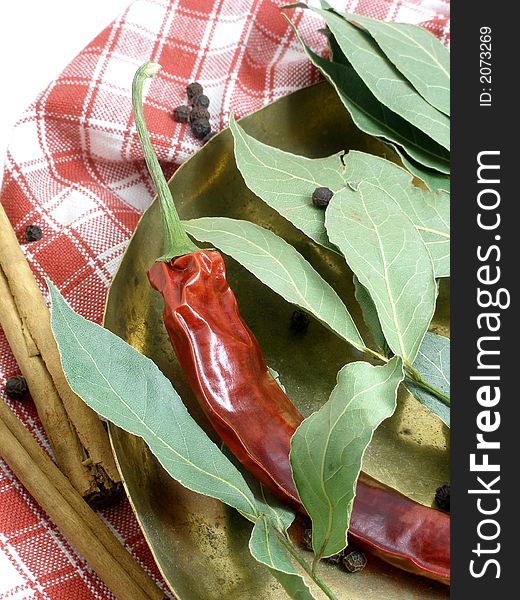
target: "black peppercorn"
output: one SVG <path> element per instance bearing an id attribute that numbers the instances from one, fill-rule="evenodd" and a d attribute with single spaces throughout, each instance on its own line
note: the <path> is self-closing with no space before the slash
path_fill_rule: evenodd
<path id="1" fill-rule="evenodd" d="M 201 93 L 201 94 L 197 96 L 194 98 L 192 103 L 193 107 L 200 107 L 208 109 L 210 102 L 209 98 L 205 95 Z"/>
<path id="2" fill-rule="evenodd" d="M 191 111 L 189 115 L 189 119 L 191 123 L 199 119 L 209 119 L 210 115 L 209 111 L 205 108 L 201 107 L 194 107 Z"/>
<path id="3" fill-rule="evenodd" d="M 174 109 L 172 114 L 175 121 L 180 122 L 184 122 L 182 123 L 188 122 L 190 115 L 190 109 L 189 107 L 185 105 L 181 105 Z"/>
<path id="4" fill-rule="evenodd" d="M 197 82 L 191 82 L 187 87 L 187 92 L 188 100 L 191 101 L 198 96 L 199 96 L 204 93 L 203 92 L 203 88 L 201 84 Z"/>
<path id="5" fill-rule="evenodd" d="M 216 135 L 216 133 L 217 132 L 211 131 L 202 139 L 202 143 L 204 144 L 209 141 L 212 137 Z"/>
<path id="6" fill-rule="evenodd" d="M 307 313 L 301 310 L 295 310 L 292 314 L 290 320 L 290 328 L 292 332 L 297 333 L 304 333 L 308 328 L 310 321 L 310 319 Z"/>
<path id="7" fill-rule="evenodd" d="M 367 565 L 367 560 L 365 554 L 359 551 L 353 551 L 343 556 L 343 564 L 347 571 L 352 573 L 357 572 L 363 569 Z"/>
<path id="8" fill-rule="evenodd" d="M 208 118 L 203 118 L 193 121 L 191 124 L 191 130 L 194 136 L 199 139 L 203 139 L 211 130 L 211 128 Z"/>
<path id="9" fill-rule="evenodd" d="M 43 235 L 41 228 L 36 225 L 29 225 L 25 230 L 25 238 L 27 242 L 33 242 L 42 239 Z"/>
<path id="10" fill-rule="evenodd" d="M 26 381 L 24 377 L 20 375 L 8 377 L 5 387 L 5 391 L 8 397 L 12 399 L 19 399 L 23 398 L 26 394 L 28 390 Z"/>
<path id="11" fill-rule="evenodd" d="M 450 484 L 447 483 L 437 488 L 435 495 L 435 501 L 438 507 L 446 511 L 450 511 L 450 502 L 451 488 Z"/>
<path id="12" fill-rule="evenodd" d="M 330 201 L 333 196 L 333 192 L 329 188 L 325 187 L 319 187 L 314 190 L 312 196 L 312 200 L 315 207 L 323 209 L 327 207 Z"/>
<path id="13" fill-rule="evenodd" d="M 327 560 L 328 562 L 335 565 L 340 565 L 342 562 L 344 555 L 343 557 L 343 552 L 341 552 L 328 557 Z"/>
<path id="14" fill-rule="evenodd" d="M 306 548 L 312 551 L 312 529 L 309 528 L 304 530 L 304 534 L 303 538 L 304 544 Z"/>

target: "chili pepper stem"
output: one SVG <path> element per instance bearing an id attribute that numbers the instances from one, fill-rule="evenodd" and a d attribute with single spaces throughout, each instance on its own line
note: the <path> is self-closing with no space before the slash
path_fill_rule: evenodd
<path id="1" fill-rule="evenodd" d="M 313 562 L 313 566 L 310 568 L 304 559 L 299 554 L 296 550 L 291 540 L 280 532 L 276 531 L 277 534 L 281 542 L 294 559 L 330 600 L 337 600 L 337 598 L 333 592 L 317 574 L 315 571 L 314 563 L 316 560 L 316 556 Z"/>
<path id="2" fill-rule="evenodd" d="M 176 257 L 200 250 L 189 238 L 180 220 L 169 188 L 153 148 L 146 126 L 142 104 L 143 88 L 145 80 L 154 76 L 162 67 L 156 63 L 148 62 L 139 67 L 134 76 L 132 87 L 132 100 L 135 123 L 139 139 L 142 147 L 145 160 L 159 199 L 163 216 L 165 254 L 157 260 L 168 262 Z"/>

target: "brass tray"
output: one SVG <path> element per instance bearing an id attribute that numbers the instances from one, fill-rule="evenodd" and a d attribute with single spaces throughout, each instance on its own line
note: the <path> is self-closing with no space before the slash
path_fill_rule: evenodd
<path id="1" fill-rule="evenodd" d="M 250 557 L 247 546 L 251 526 L 233 510 L 216 501 L 184 489 L 165 473 L 142 440 L 110 425 L 112 444 L 130 501 L 163 576 L 179 600 L 276 600 L 288 597 L 269 572 Z M 289 395 L 305 416 L 323 404 L 334 385 L 337 371 L 347 360 L 358 359 L 347 345 L 315 321 L 304 337 L 293 337 L 288 330 L 288 320 L 294 308 L 264 286 L 228 257 L 229 279 L 239 301 L 241 313 L 258 338 L 271 367 L 278 371 Z M 362 332 L 366 333 L 354 301 L 351 278 L 344 261 L 314 244 L 252 194 L 245 185 L 234 163 L 232 136 L 227 129 L 215 137 L 177 171 L 170 183 L 182 219 L 216 215 L 249 219 L 276 231 L 291 243 L 332 283 L 349 307 Z M 211 432 L 192 396 L 175 359 L 161 320 L 162 298 L 147 283 L 146 271 L 163 249 L 159 207 L 155 202 L 143 215 L 113 281 L 106 305 L 105 326 L 155 361 L 172 381 L 192 414 L 207 431 Z M 449 479 L 448 435 L 445 427 L 410 396 L 402 392 L 396 414 L 379 428 L 364 460 L 364 470 L 423 503 L 431 505 L 436 487 Z M 357 149 L 388 156 L 388 151 L 376 141 L 361 133 L 353 124 L 331 87 L 325 82 L 287 96 L 240 121 L 244 129 L 258 139 L 282 149 L 312 157 L 324 157 L 340 150 Z M 354 575 L 323 562 L 320 573 L 341 600 L 439 600 L 448 598 L 448 587 L 402 572 L 371 557 L 367 568 Z M 449 321 L 448 286 L 442 285 L 434 328 L 446 333 Z"/>

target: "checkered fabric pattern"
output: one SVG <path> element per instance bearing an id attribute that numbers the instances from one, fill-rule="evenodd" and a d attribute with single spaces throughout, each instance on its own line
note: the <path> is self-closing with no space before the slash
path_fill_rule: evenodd
<path id="1" fill-rule="evenodd" d="M 164 68 L 151 82 L 145 101 L 145 114 L 153 142 L 167 175 L 201 146 L 184 125 L 172 121 L 171 108 L 184 103 L 186 84 L 199 80 L 211 101 L 211 124 L 214 131 L 225 128 L 232 110 L 238 118 L 321 78 L 304 55 L 279 7 L 286 2 L 269 0 L 135 0 L 122 15 L 96 37 L 37 98 L 19 119 L 7 155 L 1 200 L 21 240 L 26 225 L 39 224 L 45 237 L 23 247 L 42 290 L 44 275 L 51 278 L 78 313 L 100 323 L 107 288 L 142 211 L 149 205 L 153 194 L 132 120 L 130 86 L 137 66 L 149 59 L 160 63 Z M 0 459 L 0 599 L 110 600 L 113 596 Z M 449 0 L 352 0 L 333 3 L 337 7 L 381 19 L 421 24 L 449 43 Z M 99 514 L 138 561 L 164 586 L 126 499 Z M 293 8 L 285 12 L 313 48 L 325 53 L 325 38 L 316 31 L 323 24 L 311 12 Z M 15 404 L 6 399 L 25 425 L 52 456 L 46 437 L 31 401 Z M 3 389 L 6 378 L 20 372 L 0 331 L 0 384 Z"/>

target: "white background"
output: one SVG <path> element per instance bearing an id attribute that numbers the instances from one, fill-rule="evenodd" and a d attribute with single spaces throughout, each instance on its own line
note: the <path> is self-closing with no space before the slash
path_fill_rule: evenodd
<path id="1" fill-rule="evenodd" d="M 62 71 L 65 66 L 107 25 L 130 4 L 132 0 L 0 0 L 0 181 L 1 181 L 6 147 L 14 124 L 26 107 L 47 84 Z"/>

